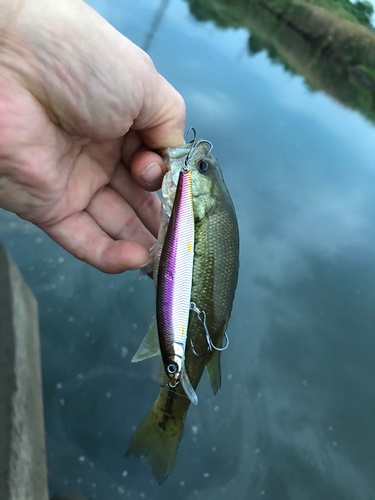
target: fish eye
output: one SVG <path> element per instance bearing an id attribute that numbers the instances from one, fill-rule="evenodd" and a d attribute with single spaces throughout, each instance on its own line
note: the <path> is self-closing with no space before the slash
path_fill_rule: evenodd
<path id="1" fill-rule="evenodd" d="M 171 363 L 167 365 L 167 373 L 171 375 L 176 373 L 178 369 L 178 367 L 176 363 Z"/>
<path id="2" fill-rule="evenodd" d="M 200 160 L 198 164 L 198 167 L 201 172 L 206 172 L 208 168 L 209 165 L 207 161 L 203 160 Z"/>

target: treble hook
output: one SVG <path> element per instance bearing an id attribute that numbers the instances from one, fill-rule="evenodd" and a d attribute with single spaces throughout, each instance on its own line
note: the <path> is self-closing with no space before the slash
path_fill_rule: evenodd
<path id="1" fill-rule="evenodd" d="M 189 141 L 192 145 L 190 150 L 186 158 L 184 163 L 186 167 L 197 146 L 201 143 L 203 142 L 209 144 L 210 148 L 208 152 L 208 154 L 210 154 L 213 148 L 213 146 L 211 142 L 206 140 L 198 140 L 197 142 L 197 137 L 196 130 L 192 127 L 190 127 L 187 133 L 188 136 L 191 131 L 193 131 L 194 136 L 192 141 Z"/>
<path id="2" fill-rule="evenodd" d="M 194 137 L 192 141 L 191 142 L 192 145 L 190 150 L 186 158 L 184 163 L 186 168 L 187 168 L 188 161 L 189 161 L 191 157 L 196 146 L 196 130 L 192 127 L 190 127 L 188 133 L 189 134 L 192 129 L 194 136 Z"/>
<path id="3" fill-rule="evenodd" d="M 196 140 L 197 135 L 196 132 L 195 128 L 191 127 L 190 127 L 187 133 L 188 136 L 192 130 L 194 135 L 192 142 L 191 140 L 190 142 L 194 143 Z"/>
<path id="4" fill-rule="evenodd" d="M 226 332 L 224 332 L 224 336 L 226 341 L 225 346 L 220 348 L 215 346 L 211 338 L 207 327 L 206 318 L 206 312 L 198 308 L 194 302 L 191 302 L 190 308 L 196 313 L 199 320 L 202 324 L 205 332 L 206 341 L 207 343 L 207 347 L 205 352 L 201 354 L 196 352 L 192 341 L 190 338 L 190 343 L 194 354 L 199 357 L 206 355 L 208 351 L 213 352 L 213 350 L 219 351 L 223 351 L 227 348 L 229 344 L 229 340 L 228 336 Z"/>

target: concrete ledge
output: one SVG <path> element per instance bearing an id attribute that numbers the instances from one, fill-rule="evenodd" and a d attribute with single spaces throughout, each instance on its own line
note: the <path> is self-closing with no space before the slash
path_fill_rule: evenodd
<path id="1" fill-rule="evenodd" d="M 33 295 L 23 280 L 16 266 L 0 243 L 0 500 L 48 500 L 42 392 L 37 304 Z"/>

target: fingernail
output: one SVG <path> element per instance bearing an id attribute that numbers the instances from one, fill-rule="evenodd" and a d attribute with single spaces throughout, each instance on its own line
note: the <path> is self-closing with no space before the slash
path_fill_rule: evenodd
<path id="1" fill-rule="evenodd" d="M 160 166 L 157 162 L 152 163 L 146 167 L 140 176 L 144 182 L 149 183 L 147 184 L 152 184 L 160 180 L 160 179 L 162 175 L 162 170 Z"/>

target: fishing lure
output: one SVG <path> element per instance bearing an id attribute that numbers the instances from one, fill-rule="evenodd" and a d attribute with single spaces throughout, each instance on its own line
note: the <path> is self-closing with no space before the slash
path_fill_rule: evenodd
<path id="1" fill-rule="evenodd" d="M 173 388 L 181 381 L 186 394 L 193 404 L 197 404 L 198 399 L 186 373 L 185 366 L 185 351 L 191 301 L 191 297 L 194 251 L 194 217 L 192 187 L 192 174 L 188 166 L 188 157 L 179 175 L 176 194 L 170 219 L 160 259 L 158 273 L 156 293 L 157 327 L 161 353 L 165 370 L 169 380 L 168 385 Z"/>

